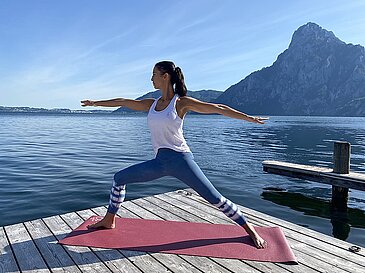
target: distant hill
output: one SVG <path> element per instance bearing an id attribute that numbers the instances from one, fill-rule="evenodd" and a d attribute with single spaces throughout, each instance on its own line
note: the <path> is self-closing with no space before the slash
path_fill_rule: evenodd
<path id="1" fill-rule="evenodd" d="M 0 113 L 36 113 L 57 114 L 72 114 L 70 113 L 77 114 L 92 114 L 99 113 L 103 114 L 112 113 L 112 111 L 108 110 L 73 110 L 61 108 L 49 109 L 43 108 L 23 107 L 8 107 L 0 106 Z"/>
<path id="2" fill-rule="evenodd" d="M 223 92 L 221 91 L 212 90 L 208 90 L 190 91 L 188 89 L 187 94 L 188 96 L 207 102 L 212 102 L 218 98 Z M 148 93 L 142 96 L 137 98 L 138 100 L 142 99 L 151 98 L 155 98 L 155 99 L 161 96 L 161 92 L 159 90 L 155 91 L 149 92 Z M 121 107 L 114 111 L 114 112 L 119 113 L 127 113 L 134 112 L 136 111 L 130 110 L 131 109 Z"/>
<path id="3" fill-rule="evenodd" d="M 252 114 L 281 115 L 292 115 L 365 116 L 365 48 L 359 45 L 347 44 L 337 38 L 333 33 L 322 28 L 314 23 L 308 23 L 294 32 L 290 45 L 284 52 L 280 54 L 272 66 L 264 68 L 251 74 L 241 81 L 227 89 L 221 96 L 217 98 L 216 102 L 227 104 L 242 111 Z"/>
<path id="4" fill-rule="evenodd" d="M 211 102 L 218 98 L 223 92 L 221 91 L 212 90 L 208 90 L 190 91 L 188 89 L 187 93 L 187 97 L 188 96 L 201 100 L 208 102 Z M 142 96 L 137 98 L 137 99 L 154 98 L 159 98 L 157 97 L 161 96 L 161 92 L 158 89 L 157 91 L 153 91 L 146 94 Z"/>

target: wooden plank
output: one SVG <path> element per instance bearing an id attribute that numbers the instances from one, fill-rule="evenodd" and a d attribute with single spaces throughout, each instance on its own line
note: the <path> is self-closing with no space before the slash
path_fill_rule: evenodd
<path id="1" fill-rule="evenodd" d="M 129 260 L 142 271 L 147 273 L 152 272 L 173 272 L 167 268 L 147 252 L 138 251 L 124 250 L 117 250 L 120 252 Z M 117 215 L 120 217 L 131 218 L 140 218 L 122 206 L 129 203 L 127 202 L 123 204 Z M 107 210 L 106 207 L 98 207 L 91 210 L 97 214 L 95 215 L 104 216 Z"/>
<path id="2" fill-rule="evenodd" d="M 302 234 L 284 228 L 284 232 L 286 236 L 297 256 L 299 261 L 301 261 L 309 267 L 312 267 L 311 263 L 306 262 L 312 258 L 316 258 L 312 261 L 317 261 L 317 266 L 315 269 L 325 266 L 323 269 L 329 266 L 323 264 L 329 263 L 333 266 L 331 270 L 342 270 L 347 271 L 350 267 L 352 272 L 365 272 L 365 268 L 359 257 L 350 252 L 341 250 L 341 253 L 335 253 L 333 246 L 324 244 L 313 238 L 308 241 L 308 238 Z M 249 222 L 259 225 L 272 226 L 278 226 L 275 224 L 269 223 L 264 219 L 259 219 L 259 218 Z M 194 199 L 199 197 L 193 195 L 188 197 L 184 196 L 186 198 L 181 198 L 181 194 L 174 198 L 177 198 L 186 202 L 191 203 Z M 221 212 L 214 207 L 212 207 L 213 210 L 206 211 L 224 219 L 225 217 L 221 215 Z M 204 206 L 208 204 L 204 201 L 206 203 L 192 204 L 194 206 L 196 205 L 199 209 L 204 210 Z M 173 197 L 173 193 L 169 193 L 168 195 Z M 343 258 L 347 256 L 348 259 Z M 243 210 L 243 207 L 239 206 Z M 193 210 L 194 213 L 197 210 Z"/>
<path id="3" fill-rule="evenodd" d="M 15 254 L 15 258 L 18 264 L 21 271 L 34 272 L 39 272 L 41 273 L 46 272 L 50 272 L 47 266 L 38 250 L 27 231 L 23 223 L 11 225 L 9 226 L 5 226 L 5 232 L 13 249 L 13 253 Z"/>
<path id="4" fill-rule="evenodd" d="M 152 197 L 147 197 L 145 198 L 137 199 L 132 201 L 147 210 L 155 213 L 159 215 L 159 219 L 167 220 L 172 221 L 188 221 L 183 218 L 170 212 L 167 207 L 161 207 L 161 203 L 159 200 Z M 206 257 L 201 257 L 185 255 L 179 255 L 179 256 L 204 272 L 217 272 L 226 273 L 231 272 L 218 264 L 212 260 Z M 150 201 L 154 199 L 155 203 Z"/>
<path id="5" fill-rule="evenodd" d="M 71 272 L 69 273 L 81 272 L 67 253 L 61 245 L 57 243 L 57 239 L 50 231 L 45 224 L 41 219 L 30 221 L 24 223 L 27 229 L 32 237 L 34 242 L 39 250 L 42 256 L 46 262 L 53 272 Z"/>
<path id="6" fill-rule="evenodd" d="M 12 272 L 17 273 L 15 272 L 20 272 L 16 262 L 14 256 L 12 249 L 9 242 L 8 241 L 3 227 L 0 227 L 0 273 L 5 272 Z"/>
<path id="7" fill-rule="evenodd" d="M 71 257 L 78 266 L 82 272 L 91 272 L 95 273 L 102 272 L 111 272 L 100 260 L 88 247 L 72 246 L 63 246 L 63 247 Z M 55 237 L 59 240 L 63 239 L 68 234 L 73 230 L 66 224 L 66 223 L 60 215 L 56 216 L 48 217 L 43 219 L 47 226 Z M 66 218 L 69 216 L 61 215 Z"/>
<path id="8" fill-rule="evenodd" d="M 212 222 L 222 224 L 227 224 L 227 221 L 214 217 L 209 214 L 207 215 L 205 211 L 196 209 L 190 204 L 183 202 L 180 199 L 176 198 L 172 198 L 171 193 L 168 193 L 164 194 L 156 195 L 155 198 L 159 199 L 168 203 L 172 204 L 179 209 L 183 216 L 185 214 L 183 213 L 188 213 L 193 210 L 194 210 L 194 214 L 190 213 L 195 219 L 196 222 Z M 234 224 L 233 220 L 232 222 L 231 220 L 230 224 Z"/>
<path id="9" fill-rule="evenodd" d="M 176 204 L 172 204 L 165 202 L 161 203 L 161 199 L 156 198 L 156 196 L 148 196 L 150 197 L 145 197 L 144 199 L 151 203 L 161 207 L 162 208 L 172 214 L 179 216 L 179 219 L 183 219 L 187 221 L 196 222 L 204 222 L 204 220 L 200 217 L 196 216 L 192 214 L 188 214 L 182 213 L 183 211 L 179 208 L 174 205 Z M 163 207 L 160 206 L 162 205 Z"/>
<path id="10" fill-rule="evenodd" d="M 340 187 L 348 188 L 365 191 L 365 174 L 362 174 L 350 172 L 349 174 L 341 174 L 333 173 L 332 169 L 320 167 L 304 165 L 275 161 L 263 161 L 263 170 L 266 172 L 308 180 Z"/>

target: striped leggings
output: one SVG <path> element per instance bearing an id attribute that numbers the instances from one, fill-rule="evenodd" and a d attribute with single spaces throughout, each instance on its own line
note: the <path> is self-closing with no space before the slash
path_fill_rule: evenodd
<path id="1" fill-rule="evenodd" d="M 114 182 L 111 190 L 108 211 L 109 213 L 116 214 L 121 205 L 124 200 L 126 191 L 126 185 L 131 183 L 149 181 L 165 176 L 172 176 L 177 178 L 186 184 L 206 200 L 217 207 L 227 216 L 241 226 L 247 223 L 242 213 L 236 205 L 221 195 L 204 174 L 194 160 L 193 154 L 189 152 L 179 152 L 166 148 L 159 148 L 156 158 L 126 168 L 118 172 L 114 176 Z"/>

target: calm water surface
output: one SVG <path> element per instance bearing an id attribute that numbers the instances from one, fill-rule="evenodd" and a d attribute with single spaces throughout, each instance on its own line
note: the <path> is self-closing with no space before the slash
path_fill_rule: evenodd
<path id="1" fill-rule="evenodd" d="M 273 117 L 263 126 L 219 116 L 190 115 L 186 117 L 184 127 L 185 136 L 194 154 L 196 161 L 212 182 L 225 196 L 242 205 L 292 222 L 360 245 L 365 246 L 365 193 L 351 189 L 349 195 L 349 212 L 344 215 L 334 215 L 329 208 L 331 193 L 331 186 L 313 182 L 264 173 L 261 164 L 263 160 L 277 160 L 305 164 L 332 167 L 333 142 L 339 140 L 351 142 L 351 167 L 352 171 L 365 173 L 365 118 L 303 117 Z M 146 116 L 91 115 L 0 114 L 0 226 L 107 204 L 108 196 L 114 173 L 123 168 L 153 157 Z M 151 182 L 134 184 L 127 187 L 127 200 L 187 187 L 182 182 L 170 177 L 166 177 Z"/>

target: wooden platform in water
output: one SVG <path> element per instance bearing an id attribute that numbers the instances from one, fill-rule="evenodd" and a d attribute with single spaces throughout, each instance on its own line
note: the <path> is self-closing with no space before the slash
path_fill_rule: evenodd
<path id="1" fill-rule="evenodd" d="M 333 169 L 315 166 L 304 165 L 285 162 L 275 161 L 265 161 L 262 163 L 263 167 L 263 171 L 267 172 L 287 176 L 309 180 L 327 184 L 340 187 L 348 188 L 365 191 L 365 174 L 361 173 L 350 172 L 349 174 L 338 174 L 333 172 Z"/>
<path id="2" fill-rule="evenodd" d="M 301 273 L 324 272 L 365 272 L 365 253 L 363 249 L 357 253 L 353 253 L 348 250 L 351 244 L 314 231 L 244 207 L 240 206 L 246 217 L 253 224 L 259 226 L 280 226 L 283 230 L 291 247 L 298 259 L 300 265 L 290 265 L 275 263 L 228 259 L 213 258 L 168 254 L 69 246 L 63 246 L 56 243 L 58 239 L 62 239 L 73 229 L 77 227 L 86 219 L 93 215 L 104 215 L 107 207 L 99 207 L 35 220 L 3 227 L 0 227 L 0 272 L 130 272 L 144 272 L 148 273 L 157 272 L 217 272 L 221 273 L 232 272 L 294 272 Z M 119 215 L 123 217 L 216 223 L 234 223 L 222 213 L 195 194 L 188 191 L 182 190 L 124 202 Z"/>

